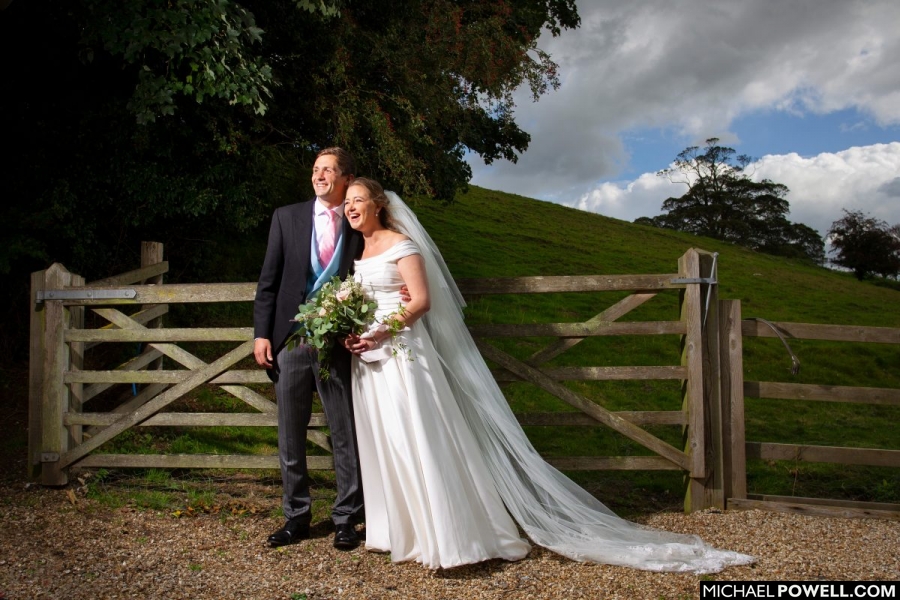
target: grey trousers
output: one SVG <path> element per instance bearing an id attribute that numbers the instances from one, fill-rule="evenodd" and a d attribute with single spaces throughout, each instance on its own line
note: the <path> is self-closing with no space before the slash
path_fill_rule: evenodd
<path id="1" fill-rule="evenodd" d="M 303 344 L 289 351 L 284 347 L 277 355 L 275 368 L 276 376 L 275 387 L 278 410 L 278 445 L 283 487 L 283 508 L 285 518 L 311 520 L 311 503 L 306 454 L 306 438 L 312 410 L 313 390 L 318 389 L 330 431 L 336 478 L 337 496 L 332 509 L 332 520 L 337 524 L 361 522 L 364 518 L 363 496 L 352 403 L 350 372 L 351 355 L 341 348 L 335 349 L 329 379 L 322 381 L 318 375 L 319 366 L 315 352 Z"/>

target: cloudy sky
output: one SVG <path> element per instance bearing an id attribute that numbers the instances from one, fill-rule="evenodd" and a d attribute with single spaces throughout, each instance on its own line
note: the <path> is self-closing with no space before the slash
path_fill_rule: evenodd
<path id="1" fill-rule="evenodd" d="M 477 156 L 471 159 L 475 185 L 556 202 L 625 220 L 658 215 L 663 199 L 684 194 L 685 187 L 657 176 L 685 148 L 715 136 L 738 152 L 759 159 L 751 167 L 754 179 L 768 178 L 790 187 L 791 221 L 804 223 L 824 234 L 843 209 L 862 210 L 891 224 L 900 223 L 900 34 L 900 3 L 896 0 L 577 0 L 583 25 L 556 38 L 545 35 L 538 44 L 550 53 L 561 68 L 561 87 L 534 103 L 526 92 L 517 97 L 517 123 L 532 135 L 530 147 L 516 164 L 501 160 L 487 167 Z"/>

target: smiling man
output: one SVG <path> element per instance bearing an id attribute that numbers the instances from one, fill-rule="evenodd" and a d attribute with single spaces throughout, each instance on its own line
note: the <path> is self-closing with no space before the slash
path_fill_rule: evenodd
<path id="1" fill-rule="evenodd" d="M 328 422 L 333 450 L 337 495 L 332 510 L 332 519 L 335 525 L 334 547 L 347 551 L 360 544 L 355 525 L 363 520 L 363 498 L 352 407 L 350 381 L 350 354 L 340 347 L 334 351 L 327 380 L 320 379 L 316 352 L 302 344 L 289 351 L 285 345 L 299 306 L 315 295 L 323 283 L 335 276 L 346 277 L 361 247 L 360 235 L 350 228 L 343 216 L 345 194 L 355 175 L 355 160 L 346 150 L 334 147 L 320 151 L 313 167 L 312 184 L 317 199 L 277 208 L 273 215 L 266 254 L 259 279 L 254 305 L 255 358 L 275 383 L 278 411 L 278 447 L 283 486 L 284 525 L 267 538 L 268 546 L 276 547 L 294 543 L 310 536 L 311 504 L 306 455 L 306 438 L 312 410 L 313 390 L 318 391 Z"/>

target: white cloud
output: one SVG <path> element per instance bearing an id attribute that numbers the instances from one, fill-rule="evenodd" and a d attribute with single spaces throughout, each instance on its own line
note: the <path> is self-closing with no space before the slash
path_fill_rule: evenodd
<path id="1" fill-rule="evenodd" d="M 807 159 L 794 153 L 783 155 L 768 155 L 749 165 L 746 172 L 755 180 L 768 179 L 785 185 L 791 190 L 787 196 L 791 209 L 789 220 L 806 224 L 824 235 L 834 221 L 843 216 L 842 209 L 863 211 L 892 225 L 900 223 L 900 142 L 855 147 L 836 153 L 823 153 Z M 646 173 L 631 182 L 603 183 L 581 196 L 573 207 L 629 221 L 640 217 L 660 214 L 662 202 L 668 197 L 682 195 L 685 190 L 684 185 L 672 183 L 654 173 Z"/>
<path id="2" fill-rule="evenodd" d="M 767 178 L 786 185 L 792 190 L 788 196 L 791 208 L 790 220 L 807 224 L 823 234 L 833 222 L 843 216 L 842 209 L 863 211 L 892 225 L 900 223 L 900 204 L 898 179 L 900 175 L 900 142 L 861 147 L 855 147 L 836 153 L 823 153 L 811 158 L 803 158 L 796 154 L 764 156 L 753 165 L 753 179 Z"/>
<path id="3" fill-rule="evenodd" d="M 593 212 L 624 220 L 631 221 L 641 216 L 653 216 L 659 214 L 662 202 L 668 197 L 681 195 L 687 190 L 683 184 L 676 184 L 653 173 L 645 173 L 634 181 L 621 183 L 605 182 L 582 196 L 573 206 L 582 210 Z"/>
<path id="4" fill-rule="evenodd" d="M 900 38 L 895 31 L 900 19 L 900 2 L 889 0 L 858 2 L 827 0 L 787 2 L 780 0 L 703 0 L 620 2 L 616 0 L 597 0 L 579 3 L 582 26 L 557 38 L 543 37 L 541 43 L 561 66 L 562 86 L 533 104 L 525 93 L 518 97 L 517 122 L 533 136 L 529 149 L 515 165 L 502 160 L 487 168 L 476 158 L 472 159 L 475 185 L 554 200 L 580 197 L 589 189 L 601 190 L 600 182 L 617 177 L 629 160 L 621 136 L 632 129 L 661 128 L 698 143 L 713 135 L 732 146 L 738 140 L 728 129 L 735 118 L 756 111 L 772 110 L 815 115 L 854 107 L 878 126 L 900 125 Z M 611 192 L 603 192 L 594 201 L 615 207 Z M 650 183 L 634 181 L 637 190 Z"/>

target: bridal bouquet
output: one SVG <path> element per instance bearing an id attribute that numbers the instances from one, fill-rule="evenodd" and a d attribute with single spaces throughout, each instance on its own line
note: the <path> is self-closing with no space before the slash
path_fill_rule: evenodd
<path id="1" fill-rule="evenodd" d="M 318 354 L 320 379 L 328 379 L 331 358 L 335 345 L 348 335 L 362 333 L 374 322 L 377 303 L 366 298 L 364 289 L 360 283 L 351 279 L 342 281 L 336 276 L 325 283 L 314 298 L 300 307 L 294 320 L 299 324 L 298 330 L 291 334 L 287 342 L 287 347 L 290 351 L 299 344 L 304 343 L 315 349 Z"/>

